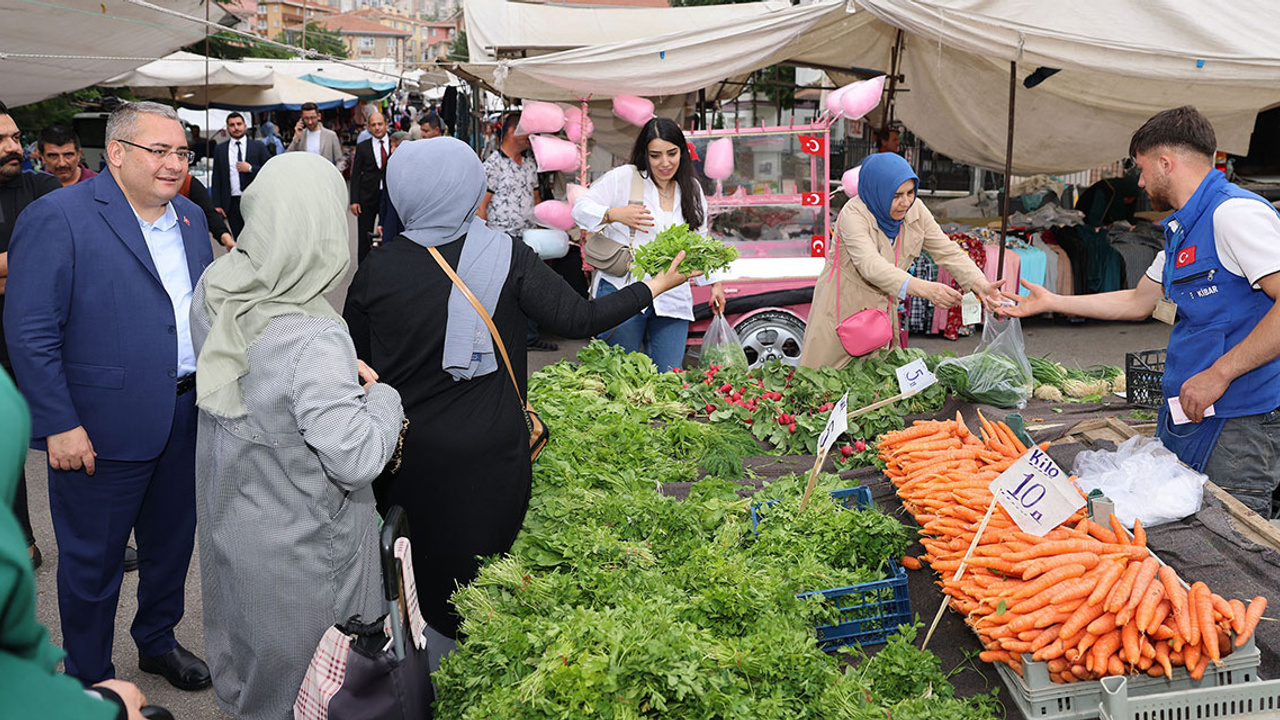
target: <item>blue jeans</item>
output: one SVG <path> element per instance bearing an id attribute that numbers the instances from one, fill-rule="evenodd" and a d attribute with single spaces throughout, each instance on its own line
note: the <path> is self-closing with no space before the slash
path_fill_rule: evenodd
<path id="1" fill-rule="evenodd" d="M 600 335 L 600 339 L 631 352 L 642 352 L 650 357 L 661 373 L 682 366 L 688 334 L 689 321 L 680 319 L 657 316 L 651 305 L 647 311 L 636 315 L 614 328 Z M 600 279 L 596 297 L 602 297 L 618 291 L 608 280 Z"/>

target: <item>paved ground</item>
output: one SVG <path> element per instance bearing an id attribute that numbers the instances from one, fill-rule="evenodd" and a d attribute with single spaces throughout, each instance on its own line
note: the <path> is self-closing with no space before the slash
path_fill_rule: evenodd
<path id="1" fill-rule="evenodd" d="M 1165 347 L 1168 336 L 1168 326 L 1153 321 L 1145 323 L 1074 323 L 1034 318 L 1023 325 L 1028 354 L 1047 355 L 1063 363 L 1123 365 L 1125 352 Z M 151 702 L 168 707 L 178 720 L 222 719 L 230 717 L 217 708 L 212 689 L 191 693 L 177 691 L 158 677 L 142 673 L 137 669 L 136 650 L 127 630 L 136 608 L 137 574 L 126 574 L 122 590 L 116 628 L 115 660 L 118 677 L 138 683 Z M 60 643 L 56 590 L 57 552 L 50 523 L 44 453 L 31 451 L 26 468 L 32 516 L 38 543 L 44 553 L 44 565 L 36 573 L 38 595 L 37 618 L 49 628 L 54 642 Z M 179 641 L 190 650 L 203 656 L 199 563 L 193 560 L 187 583 L 187 615 L 177 631 Z M 565 357 L 570 357 L 586 344 L 581 341 L 560 341 L 559 352 L 530 352 L 530 370 L 534 371 Z M 979 338 L 973 337 L 954 342 L 929 338 L 911 341 L 930 352 L 952 351 L 962 355 L 971 351 Z M 339 309 L 351 274 L 329 298 Z M 351 222 L 353 238 L 355 224 Z"/>

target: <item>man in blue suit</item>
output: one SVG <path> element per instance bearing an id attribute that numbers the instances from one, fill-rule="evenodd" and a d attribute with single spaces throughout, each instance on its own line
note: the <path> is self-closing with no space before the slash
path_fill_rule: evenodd
<path id="1" fill-rule="evenodd" d="M 213 156 L 212 195 L 215 206 L 228 221 L 233 236 L 238 237 L 245 224 L 240 209 L 240 199 L 243 191 L 247 189 L 263 165 L 269 158 L 266 148 L 259 141 L 246 137 L 247 126 L 241 114 L 233 111 L 227 118 L 228 140 L 216 146 Z"/>
<path id="2" fill-rule="evenodd" d="M 163 675 L 173 686 L 194 691 L 211 683 L 207 665 L 175 642 L 174 629 L 184 613 L 184 586 L 194 541 L 195 357 L 188 329 L 192 288 L 212 257 L 203 211 L 178 193 L 191 160 L 184 132 L 171 108 L 147 102 L 124 105 L 111 114 L 106 128 L 107 173 L 36 200 L 20 216 L 10 245 L 4 328 L 12 363 L 31 410 L 33 447 L 48 450 L 51 515 L 59 548 L 58 591 L 67 673 L 89 684 L 113 677 L 112 644 L 125 545 L 131 532 L 136 536 L 139 568 L 138 610 L 131 627 L 142 670 Z"/>

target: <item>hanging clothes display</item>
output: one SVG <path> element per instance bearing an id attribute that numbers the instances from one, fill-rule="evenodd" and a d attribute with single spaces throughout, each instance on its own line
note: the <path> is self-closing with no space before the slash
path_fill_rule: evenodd
<path id="1" fill-rule="evenodd" d="M 1085 245 L 1089 260 L 1087 293 L 1102 293 L 1122 289 L 1124 268 L 1121 256 L 1112 247 L 1107 238 L 1108 232 L 1106 228 L 1090 228 L 1086 226 L 1079 226 L 1074 229 Z"/>
<path id="2" fill-rule="evenodd" d="M 1020 259 L 1017 253 L 1006 248 L 1003 278 L 1000 288 L 1004 292 L 1014 293 L 1019 286 Z M 989 281 L 994 282 L 998 281 L 1000 248 L 998 241 L 991 243 L 984 243 L 985 253 L 984 273 Z"/>
<path id="3" fill-rule="evenodd" d="M 970 326 L 964 325 L 962 308 L 958 306 L 948 309 L 946 319 L 941 331 L 948 340 L 956 340 L 961 335 L 968 335 L 971 331 Z M 985 248 L 981 240 L 973 235 L 963 234 L 954 234 L 950 236 L 959 242 L 976 265 L 985 272 L 986 260 L 986 253 Z M 953 283 L 953 287 L 959 289 L 958 284 Z"/>
<path id="4" fill-rule="evenodd" d="M 924 298 L 913 296 L 909 298 L 908 329 L 910 333 L 923 334 L 931 332 L 930 327 L 935 308 L 931 302 Z M 936 281 L 938 277 L 939 269 L 927 252 L 923 250 L 913 264 L 910 272 L 914 277 L 931 282 Z"/>
<path id="5" fill-rule="evenodd" d="M 1047 267 L 1047 259 L 1043 250 L 1029 246 L 1015 245 L 1007 248 L 1018 254 L 1020 261 L 1020 279 L 1043 286 L 1045 282 Z M 1022 296 L 1029 296 L 1029 291 L 1019 283 L 1018 294 Z"/>
<path id="6" fill-rule="evenodd" d="M 1058 293 L 1059 264 L 1059 254 L 1043 240 L 1040 233 L 1035 233 L 1030 239 L 1030 245 L 1044 253 L 1045 259 L 1044 280 L 1042 284 L 1048 292 Z"/>

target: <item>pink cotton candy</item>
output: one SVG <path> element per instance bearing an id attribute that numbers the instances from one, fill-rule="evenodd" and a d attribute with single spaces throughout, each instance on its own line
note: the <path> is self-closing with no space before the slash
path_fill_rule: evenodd
<path id="1" fill-rule="evenodd" d="M 518 126 L 519 132 L 526 134 L 559 132 L 565 124 L 566 116 L 564 111 L 558 106 L 552 103 L 536 101 L 525 101 L 522 107 L 521 114 Z"/>
<path id="2" fill-rule="evenodd" d="M 847 170 L 842 176 L 841 183 L 843 191 L 847 197 L 852 198 L 858 196 L 858 181 L 860 170 L 860 166 Z"/>
<path id="3" fill-rule="evenodd" d="M 725 180 L 732 175 L 734 168 L 734 153 L 732 139 L 727 136 L 713 141 L 709 143 L 705 154 L 704 171 L 707 177 L 716 180 Z"/>
<path id="4" fill-rule="evenodd" d="M 570 141 L 578 144 L 584 136 L 590 138 L 594 131 L 594 125 L 590 117 L 584 116 L 579 107 L 573 107 L 564 112 L 565 119 L 564 128 L 566 134 Z M 585 128 L 583 121 L 585 118 Z"/>
<path id="5" fill-rule="evenodd" d="M 566 185 L 566 192 L 569 205 L 572 206 L 576 203 L 579 198 L 586 194 L 587 190 L 584 186 L 574 183 L 570 183 Z"/>
<path id="6" fill-rule="evenodd" d="M 571 215 L 571 207 L 569 203 L 557 200 L 549 200 L 538 203 L 534 208 L 534 215 L 540 223 L 552 228 L 564 231 L 572 229 L 575 225 Z"/>
<path id="7" fill-rule="evenodd" d="M 856 83 L 848 87 L 846 92 L 840 97 L 842 116 L 850 120 L 859 120 L 877 106 L 881 100 L 886 79 L 886 75 Z"/>
<path id="8" fill-rule="evenodd" d="M 642 127 L 650 120 L 655 117 L 654 106 L 653 102 L 645 98 L 627 95 L 620 95 L 613 98 L 613 111 L 616 116 L 637 127 Z"/>
<path id="9" fill-rule="evenodd" d="M 825 110 L 833 115 L 840 116 L 843 114 L 842 99 L 843 96 L 853 85 L 846 85 L 828 93 L 824 101 L 824 106 Z"/>
<path id="10" fill-rule="evenodd" d="M 567 172 L 576 170 L 579 165 L 578 147 L 573 143 L 557 138 L 541 135 L 531 135 L 530 139 L 539 172 L 563 171 Z"/>

